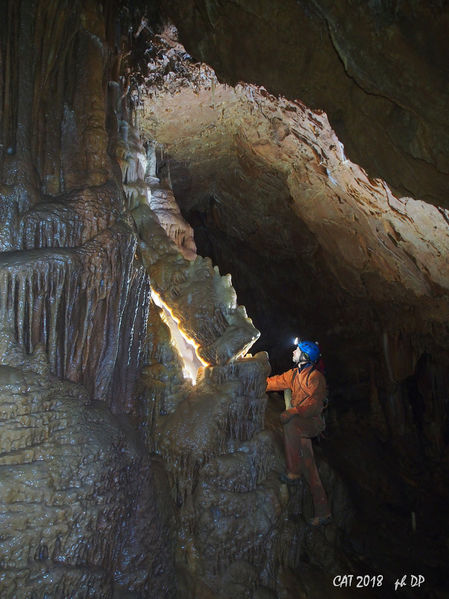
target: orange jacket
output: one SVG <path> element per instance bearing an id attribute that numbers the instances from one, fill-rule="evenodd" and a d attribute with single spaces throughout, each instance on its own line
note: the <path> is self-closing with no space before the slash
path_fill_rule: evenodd
<path id="1" fill-rule="evenodd" d="M 305 419 L 310 419 L 310 433 L 316 431 L 316 435 L 324 429 L 322 417 L 323 402 L 327 395 L 327 390 L 326 381 L 324 375 L 315 368 L 307 367 L 299 372 L 297 368 L 292 369 L 280 375 L 269 377 L 267 379 L 267 391 L 280 391 L 288 388 L 292 390 L 292 407 L 286 411 L 293 415 L 298 415 Z"/>

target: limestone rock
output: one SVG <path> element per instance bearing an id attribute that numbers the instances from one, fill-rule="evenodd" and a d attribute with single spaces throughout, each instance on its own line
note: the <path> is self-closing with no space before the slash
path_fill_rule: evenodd
<path id="1" fill-rule="evenodd" d="M 118 353 L 134 343 L 140 352 L 145 323 L 144 314 L 149 303 L 147 281 L 144 271 L 134 264 L 136 242 L 129 228 L 122 223 L 105 230 L 90 241 L 76 249 L 52 248 L 2 253 L 0 258 L 1 294 L 0 302 L 2 318 L 14 327 L 17 340 L 30 354 L 38 343 L 46 347 L 52 372 L 73 381 L 83 381 L 96 399 L 109 399 L 113 377 L 120 380 L 116 367 Z M 143 332 L 121 329 L 124 313 L 142 324 Z M 117 410 L 126 409 L 122 399 L 113 401 Z"/>
<path id="2" fill-rule="evenodd" d="M 381 177 L 402 194 L 448 207 L 446 195 L 448 166 L 448 121 L 445 107 L 448 103 L 447 74 L 447 32 L 449 13 L 446 3 L 406 2 L 355 4 L 349 0 L 332 1 L 328 0 L 288 0 L 280 6 L 271 0 L 222 3 L 216 0 L 189 1 L 171 0 L 162 7 L 180 31 L 181 41 L 192 56 L 214 67 L 222 79 L 234 86 L 239 80 L 263 85 L 272 93 L 305 102 L 310 107 L 326 111 L 351 160 L 366 168 L 370 177 Z"/>
<path id="3" fill-rule="evenodd" d="M 369 379 L 369 362 L 375 353 L 382 381 L 389 377 L 383 355 L 383 335 L 405 341 L 396 354 L 410 375 L 420 355 L 428 351 L 440 352 L 447 342 L 449 272 L 445 258 L 449 250 L 447 211 L 408 197 L 397 197 L 383 181 L 369 177 L 363 169 L 349 160 L 346 151 L 322 111 L 310 109 L 300 102 L 274 97 L 262 87 L 240 83 L 233 88 L 220 84 L 212 68 L 187 59 L 184 52 L 170 47 L 170 64 L 162 68 L 173 75 L 156 81 L 153 70 L 148 76 L 149 90 L 140 116 L 142 129 L 165 144 L 173 187 L 184 214 L 194 226 L 199 252 L 211 256 L 223 271 L 232 271 L 234 282 L 255 323 L 271 321 L 264 327 L 264 339 L 255 349 L 270 349 L 271 360 L 283 368 L 288 364 L 287 341 L 298 333 L 318 339 L 329 359 L 330 376 L 338 379 L 348 363 L 354 369 L 349 378 Z M 160 42 L 157 63 L 169 42 Z M 413 334 L 414 350 L 404 339 Z"/>
<path id="4" fill-rule="evenodd" d="M 170 514 L 155 495 L 157 473 L 134 440 L 128 424 L 118 422 L 102 404 L 91 404 L 85 389 L 78 385 L 43 376 L 29 369 L 32 365 L 25 361 L 21 367 L 0 365 L 0 499 L 2 518 L 0 595 L 6 599 L 22 597 L 79 597 L 112 598 L 115 585 L 121 585 L 162 597 L 173 596 L 173 581 L 170 574 L 174 559 L 170 554 L 170 541 L 167 537 Z"/>

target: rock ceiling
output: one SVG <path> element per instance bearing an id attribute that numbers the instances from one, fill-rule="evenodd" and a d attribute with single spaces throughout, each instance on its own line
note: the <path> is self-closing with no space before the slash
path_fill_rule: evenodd
<path id="1" fill-rule="evenodd" d="M 213 257 L 233 274 L 240 295 L 259 327 L 263 326 L 273 346 L 286 317 L 308 334 L 325 335 L 327 341 L 345 336 L 355 344 L 363 344 L 361 331 L 368 332 L 374 318 L 378 329 L 423 328 L 447 322 L 449 277 L 447 258 L 449 247 L 448 211 L 409 197 L 396 197 L 383 180 L 370 178 L 364 170 L 347 158 L 344 147 L 332 129 L 324 112 L 310 109 L 300 102 L 274 97 L 263 87 L 248 84 L 228 85 L 219 83 L 212 69 L 201 63 L 193 63 L 166 30 L 166 35 L 159 38 L 148 66 L 145 89 L 138 121 L 144 136 L 162 143 L 168 155 L 169 173 L 178 202 L 194 227 L 201 251 Z"/>
<path id="2" fill-rule="evenodd" d="M 274 93 L 294 99 L 299 98 L 309 106 L 325 110 L 334 129 L 345 145 L 347 155 L 355 162 L 365 167 L 372 176 L 380 176 L 403 196 L 411 196 L 446 207 L 449 170 L 449 125 L 447 107 L 449 101 L 448 70 L 449 43 L 448 39 L 449 15 L 447 3 L 438 0 L 426 1 L 409 0 L 398 2 L 386 1 L 356 3 L 349 0 L 288 0 L 278 3 L 267 0 L 238 0 L 224 3 L 217 0 L 170 0 L 160 5 L 179 27 L 182 41 L 193 56 L 213 66 L 221 78 L 233 84 L 240 80 L 261 84 Z"/>
<path id="3" fill-rule="evenodd" d="M 205 71 L 200 86 L 182 88 L 173 93 L 150 93 L 140 123 L 143 131 L 165 145 L 172 158 L 180 162 L 187 162 L 195 174 L 194 191 L 189 190 L 190 203 L 227 185 L 229 196 L 243 194 L 235 187 L 238 177 L 255 185 L 254 196 L 259 196 L 258 203 L 236 197 L 234 202 L 247 204 L 240 209 L 252 211 L 266 217 L 274 208 L 273 199 L 260 196 L 283 196 L 291 205 L 291 217 L 298 216 L 329 257 L 342 286 L 353 295 L 383 297 L 387 290 L 372 286 L 364 273 L 381 273 L 386 282 L 397 283 L 419 296 L 430 295 L 433 282 L 445 290 L 449 288 L 449 270 L 446 266 L 445 254 L 449 249 L 449 210 L 440 209 L 411 198 L 396 198 L 382 180 L 373 180 L 359 167 L 346 158 L 344 148 L 331 128 L 324 113 L 310 110 L 300 103 L 276 98 L 268 94 L 265 89 L 250 85 L 239 85 L 235 88 L 220 84 L 205 66 L 197 66 Z M 235 233 L 249 240 L 256 237 L 262 226 L 251 222 L 242 223 L 243 228 Z M 265 173 L 273 176 L 272 190 L 266 189 L 256 180 Z M 285 249 L 294 255 L 305 250 L 295 246 L 293 239 L 284 239 Z M 231 231 L 236 229 L 235 223 L 228 221 L 225 225 Z M 183 207 L 188 210 L 192 207 L 187 200 Z"/>

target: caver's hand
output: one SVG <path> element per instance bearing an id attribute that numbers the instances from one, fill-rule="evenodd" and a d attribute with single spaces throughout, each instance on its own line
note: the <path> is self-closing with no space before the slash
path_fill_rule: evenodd
<path id="1" fill-rule="evenodd" d="M 296 410 L 292 409 L 291 409 L 281 412 L 280 417 L 280 421 L 283 425 L 289 422 L 290 419 L 297 414 Z"/>

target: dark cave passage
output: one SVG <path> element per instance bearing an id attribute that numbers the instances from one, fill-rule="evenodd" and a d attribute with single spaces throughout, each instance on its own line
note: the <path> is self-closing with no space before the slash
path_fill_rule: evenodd
<path id="1" fill-rule="evenodd" d="M 297 335 L 319 341 L 325 361 L 330 403 L 326 435 L 315 447 L 325 473 L 327 466 L 344 481 L 349 495 L 345 498 L 332 495 L 333 511 L 340 514 L 340 550 L 357 564 L 358 572 L 384 573 L 390 587 L 382 589 L 382 596 L 393 596 L 392 583 L 397 571 L 411 568 L 434 580 L 436 588 L 444 586 L 444 566 L 438 556 L 445 553 L 445 545 L 438 532 L 446 500 L 444 460 L 448 444 L 448 358 L 444 338 L 424 324 L 426 308 L 408 288 L 408 281 L 391 283 L 385 275 L 389 260 L 370 269 L 355 256 L 352 266 L 338 244 L 331 244 L 326 236 L 353 234 L 357 241 L 345 251 L 355 252 L 376 242 L 375 259 L 383 252 L 385 228 L 391 248 L 399 248 L 401 237 L 394 228 L 375 226 L 375 239 L 354 206 L 343 226 L 347 229 L 328 230 L 324 235 L 312 226 L 307 212 L 316 209 L 310 202 L 298 209 L 298 191 L 292 188 L 290 176 L 267 150 L 262 156 L 242 137 L 231 147 L 227 137 L 208 132 L 206 154 L 196 136 L 195 111 L 192 107 L 189 124 L 189 140 L 180 147 L 160 122 L 155 128 L 168 143 L 165 168 L 183 215 L 193 228 L 198 253 L 210 257 L 223 273 L 231 273 L 236 292 L 261 334 L 252 351 L 268 351 L 273 373 L 283 372 L 291 367 L 292 339 Z M 284 401 L 272 397 L 267 408 L 266 428 L 274 430 Z M 290 134 L 287 125 L 276 122 L 274 138 L 278 145 Z M 324 228 L 333 221 L 333 208 L 329 205 L 330 212 L 318 207 Z M 316 181 L 315 195 L 330 193 L 325 181 Z M 361 286 L 354 272 L 354 264 L 362 264 Z M 333 475 L 324 474 L 328 484 Z M 438 515 L 430 515 L 434 505 Z M 337 202 L 344 202 L 337 193 Z"/>
<path id="2" fill-rule="evenodd" d="M 4 599 L 327 599 L 396 597 L 395 580 L 408 576 L 402 597 L 447 598 L 449 419 L 449 215 L 447 200 L 447 13 L 439 2 L 380 2 L 358 9 L 353 3 L 299 0 L 271 1 L 84 0 L 69 5 L 62 0 L 6 0 L 0 39 L 0 413 L 0 597 Z M 312 446 L 333 517 L 314 527 L 317 510 L 305 476 L 290 485 L 281 416 L 286 406 L 281 391 L 267 391 L 267 376 L 292 368 L 293 337 L 319 341 L 328 387 L 325 430 L 300 447 Z M 354 584 L 334 583 L 341 575 L 354 576 Z M 425 577 L 419 589 L 412 586 L 411 576 Z M 353 585 L 366 575 L 369 583 L 361 590 Z"/>
<path id="3" fill-rule="evenodd" d="M 325 437 L 314 446 L 328 482 L 327 466 L 344 481 L 349 496 L 343 498 L 332 495 L 333 510 L 341 516 L 340 552 L 352 559 L 359 573 L 375 575 L 382 571 L 386 582 L 381 597 L 394 597 L 393 584 L 397 571 L 418 571 L 437 588 L 444 588 L 445 568 L 440 558 L 447 550 L 439 532 L 446 501 L 444 456 L 448 446 L 448 393 L 449 383 L 447 354 L 423 352 L 420 356 L 405 346 L 408 334 L 403 330 L 392 339 L 385 331 L 385 326 L 403 307 L 365 297 L 350 297 L 334 274 L 337 269 L 325 262 L 330 259 L 306 225 L 291 208 L 293 201 L 286 189 L 280 190 L 278 173 L 263 172 L 259 178 L 246 178 L 228 165 L 204 176 L 198 161 L 193 157 L 193 177 L 187 163 L 167 162 L 174 191 L 186 219 L 193 228 L 198 252 L 211 258 L 222 272 L 230 272 L 238 295 L 261 334 L 252 351 L 268 351 L 272 372 L 278 373 L 290 369 L 293 338 L 297 332 L 304 338 L 318 339 L 325 359 L 330 405 L 326 413 L 327 427 Z M 282 398 L 270 397 L 265 426 L 274 430 L 283 406 Z M 260 196 L 270 196 L 270 202 L 259 201 Z M 224 167 L 226 174 L 223 186 L 221 172 Z M 195 174 L 201 182 L 197 190 Z"/>

